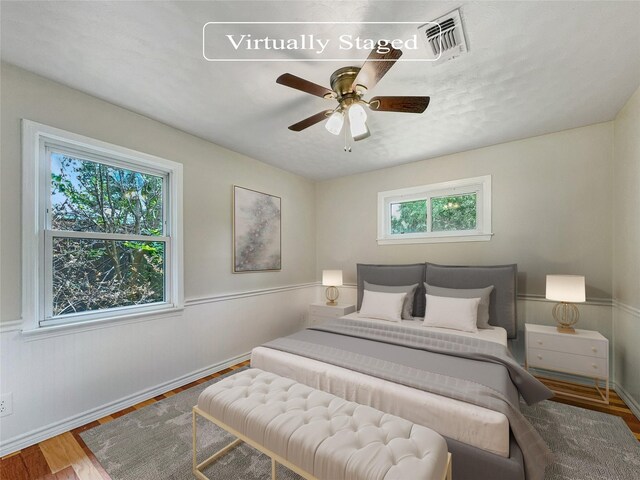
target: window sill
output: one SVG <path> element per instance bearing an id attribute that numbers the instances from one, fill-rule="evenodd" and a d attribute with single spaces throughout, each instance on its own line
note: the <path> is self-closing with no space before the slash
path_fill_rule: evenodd
<path id="1" fill-rule="evenodd" d="M 21 335 L 25 341 L 37 340 L 64 335 L 73 334 L 116 326 L 124 325 L 164 318 L 179 316 L 184 309 L 184 306 L 172 306 L 164 309 L 102 318 L 80 322 L 49 326 L 25 328 L 21 329 Z"/>
<path id="2" fill-rule="evenodd" d="M 377 241 L 378 245 L 414 244 L 435 243 L 452 243 L 467 242 L 490 241 L 494 233 L 489 234 L 456 235 L 446 236 L 418 237 L 406 238 L 378 238 Z"/>

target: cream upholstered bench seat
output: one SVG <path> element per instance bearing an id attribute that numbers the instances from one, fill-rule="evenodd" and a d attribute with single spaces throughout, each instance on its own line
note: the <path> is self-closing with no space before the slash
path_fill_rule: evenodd
<path id="1" fill-rule="evenodd" d="M 351 480 L 399 479 L 406 480 L 442 480 L 451 476 L 450 459 L 445 440 L 433 430 L 372 408 L 348 401 L 281 376 L 257 369 L 249 369 L 235 374 L 208 387 L 201 394 L 193 411 L 193 473 L 197 478 L 208 479 L 201 471 L 242 441 L 272 457 L 272 477 L 275 478 L 276 463 L 281 463 L 306 479 Z M 237 437 L 235 441 L 199 464 L 196 459 L 196 415 L 201 415 Z"/>

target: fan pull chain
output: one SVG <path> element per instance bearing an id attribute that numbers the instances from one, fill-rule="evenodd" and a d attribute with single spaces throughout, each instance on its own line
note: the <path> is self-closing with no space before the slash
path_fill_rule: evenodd
<path id="1" fill-rule="evenodd" d="M 350 129 L 349 120 L 347 116 L 345 114 L 345 120 L 343 128 L 344 132 L 344 151 L 347 152 L 351 153 L 352 149 L 351 148 L 351 136 L 347 134 Z"/>

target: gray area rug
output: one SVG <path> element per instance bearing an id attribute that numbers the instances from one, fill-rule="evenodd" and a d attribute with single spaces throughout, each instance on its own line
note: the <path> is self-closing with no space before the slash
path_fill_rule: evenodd
<path id="1" fill-rule="evenodd" d="M 113 480 L 192 480 L 191 463 L 192 434 L 191 429 L 191 408 L 196 404 L 199 394 L 209 385 L 225 377 L 219 377 L 112 421 L 81 433 L 83 439 Z M 640 476 L 640 445 L 622 419 L 614 416 L 548 401 L 535 406 L 522 408 L 524 414 L 538 430 L 556 455 L 557 462 L 548 468 L 545 480 L 637 480 Z M 217 480 L 269 480 L 271 472 L 271 463 L 268 457 L 243 444 L 230 452 L 216 463 L 204 470 L 208 477 Z M 203 460 L 233 440 L 233 437 L 200 417 L 198 427 L 198 461 Z M 278 478 L 282 480 L 300 480 L 299 476 L 279 465 Z"/>
<path id="2" fill-rule="evenodd" d="M 199 394 L 208 386 L 248 367 L 244 367 L 228 374 L 196 386 L 107 423 L 81 433 L 81 437 L 113 480 L 193 480 L 192 467 L 192 407 L 196 405 Z M 271 478 L 271 459 L 243 443 L 203 471 L 209 478 L 217 480 L 265 480 Z M 202 461 L 232 441 L 234 437 L 201 417 L 198 417 L 198 462 Z M 300 480 L 299 476 L 280 465 L 277 474 L 279 480 Z"/>
<path id="3" fill-rule="evenodd" d="M 521 404 L 521 410 L 545 440 L 555 456 L 555 463 L 549 466 L 546 471 L 545 480 L 640 480 L 640 444 L 626 424 L 620 417 L 550 401 L 545 401 L 531 407 Z"/>

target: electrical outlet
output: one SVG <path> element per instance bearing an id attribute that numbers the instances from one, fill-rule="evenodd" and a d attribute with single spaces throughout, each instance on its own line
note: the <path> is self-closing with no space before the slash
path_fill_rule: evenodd
<path id="1" fill-rule="evenodd" d="M 0 395 L 0 417 L 3 417 L 12 414 L 12 393 L 8 393 Z"/>

